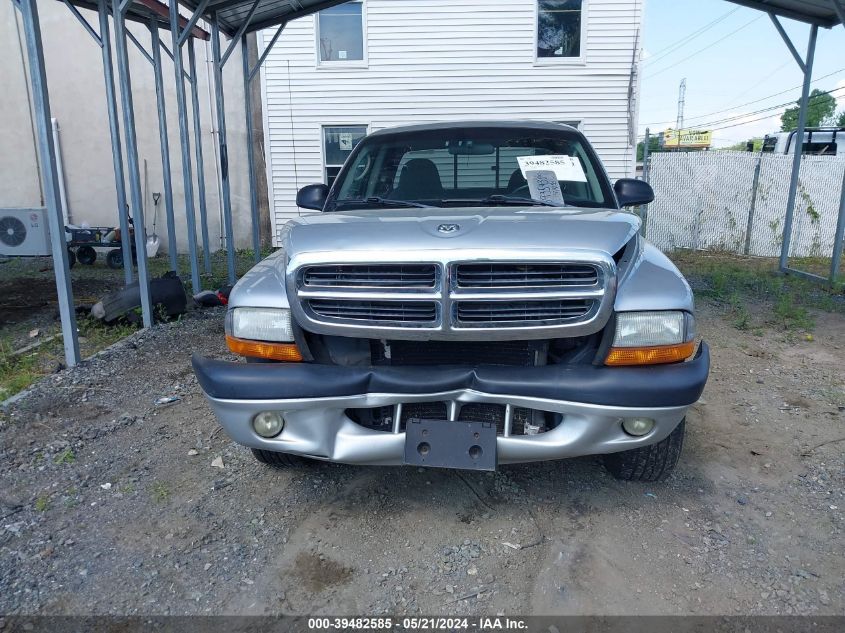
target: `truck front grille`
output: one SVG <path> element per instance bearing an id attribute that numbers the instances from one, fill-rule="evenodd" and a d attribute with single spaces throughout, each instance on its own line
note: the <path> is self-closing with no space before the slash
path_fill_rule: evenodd
<path id="1" fill-rule="evenodd" d="M 539 364 L 539 360 L 545 357 L 548 346 L 547 341 L 496 341 L 492 342 L 480 341 L 409 341 L 393 340 L 385 341 L 371 340 L 371 357 L 374 365 L 413 366 L 443 366 L 447 365 L 474 366 L 482 365 L 527 367 Z"/>
<path id="2" fill-rule="evenodd" d="M 597 254 L 584 256 L 584 261 L 551 261 L 527 257 L 508 259 L 506 250 L 502 261 L 458 261 L 306 263 L 299 265 L 292 261 L 288 277 L 289 296 L 299 298 L 290 304 L 303 329 L 319 334 L 402 340 L 479 340 L 489 341 L 563 338 L 593 334 L 603 327 L 612 309 L 615 290 L 615 262 L 608 256 Z"/>
<path id="3" fill-rule="evenodd" d="M 506 288 L 510 289 L 523 288 L 548 288 L 582 286 L 595 286 L 598 282 L 598 272 L 595 266 L 589 265 L 565 263 L 525 263 L 511 262 L 509 263 L 462 263 L 455 266 L 455 284 L 457 288 Z"/>
<path id="4" fill-rule="evenodd" d="M 301 274 L 303 286 L 309 288 L 374 288 L 400 290 L 413 289 L 432 289 L 436 286 L 437 270 L 435 264 L 366 264 L 360 265 L 343 264 L 339 265 L 328 265 L 310 266 L 303 269 Z"/>
<path id="5" fill-rule="evenodd" d="M 357 301 L 322 299 L 311 299 L 308 303 L 310 310 L 314 315 L 326 319 L 342 321 L 358 321 L 371 324 L 380 323 L 425 324 L 434 323 L 437 317 L 437 308 L 435 303 L 431 302 L 399 301 Z"/>
<path id="6" fill-rule="evenodd" d="M 373 408 L 350 409 L 346 412 L 355 421 L 365 427 L 385 432 L 403 432 L 412 419 L 441 420 L 448 424 L 450 408 L 454 410 L 457 422 L 487 422 L 495 425 L 499 436 L 505 435 L 506 427 L 509 435 L 530 435 L 544 432 L 553 428 L 562 421 L 560 416 L 543 411 L 519 407 L 512 407 L 509 414 L 506 405 L 491 403 L 466 403 L 453 408 L 452 403 L 443 401 L 405 403 L 400 406 L 385 406 Z"/>
<path id="7" fill-rule="evenodd" d="M 590 312 L 593 306 L 593 301 L 578 299 L 566 299 L 564 300 L 511 302 L 493 301 L 483 301 L 479 302 L 461 301 L 456 303 L 455 322 L 463 327 L 487 327 L 491 326 L 508 327 L 522 327 L 526 325 L 548 325 L 561 324 L 582 318 Z"/>

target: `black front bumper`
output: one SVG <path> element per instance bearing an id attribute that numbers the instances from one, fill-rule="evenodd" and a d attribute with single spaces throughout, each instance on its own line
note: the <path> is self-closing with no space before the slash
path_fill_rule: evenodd
<path id="1" fill-rule="evenodd" d="M 585 365 L 552 365 L 526 368 L 489 366 L 469 367 L 428 367 L 418 366 L 396 367 L 348 367 L 302 363 L 292 364 L 236 363 L 214 360 L 195 355 L 191 361 L 203 391 L 211 398 L 227 400 L 276 400 L 330 398 L 371 394 L 427 394 L 460 390 L 472 390 L 495 395 L 528 397 L 618 407 L 667 407 L 688 406 L 697 401 L 703 391 L 709 372 L 709 347 L 702 342 L 694 359 L 684 363 L 639 367 L 612 367 Z"/>

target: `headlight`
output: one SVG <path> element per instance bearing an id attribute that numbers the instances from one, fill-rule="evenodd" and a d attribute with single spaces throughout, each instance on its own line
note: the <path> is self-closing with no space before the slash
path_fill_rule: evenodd
<path id="1" fill-rule="evenodd" d="M 256 341 L 289 342 L 294 342 L 290 309 L 256 308 L 242 307 L 231 309 L 228 315 L 230 324 L 229 331 L 236 338 Z"/>
<path id="2" fill-rule="evenodd" d="M 694 330 L 694 320 L 691 314 L 679 311 L 623 312 L 617 315 L 616 330 L 612 347 L 634 347 L 679 344 L 693 339 L 695 335 Z"/>
<path id="3" fill-rule="evenodd" d="M 693 315 L 680 311 L 644 311 L 642 312 L 622 312 L 617 315 L 616 327 L 613 344 L 605 361 L 606 365 L 645 365 L 671 363 L 685 360 L 691 356 L 694 351 L 695 325 Z"/>

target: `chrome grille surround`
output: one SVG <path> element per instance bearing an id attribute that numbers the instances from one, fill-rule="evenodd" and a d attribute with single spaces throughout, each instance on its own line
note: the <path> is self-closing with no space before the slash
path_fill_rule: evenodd
<path id="1" fill-rule="evenodd" d="M 391 338 L 401 340 L 520 340 L 583 336 L 602 330 L 611 313 L 616 292 L 616 264 L 606 253 L 584 250 L 567 252 L 527 249 L 464 249 L 402 252 L 403 261 L 395 261 L 396 253 L 387 251 L 307 252 L 294 254 L 288 263 L 286 282 L 293 316 L 305 330 L 320 334 L 370 338 Z M 467 272 L 481 272 L 481 285 L 465 282 Z M 392 279 L 412 279 L 407 285 L 393 284 Z M 419 280 L 421 276 L 428 280 L 434 272 L 434 285 Z"/>

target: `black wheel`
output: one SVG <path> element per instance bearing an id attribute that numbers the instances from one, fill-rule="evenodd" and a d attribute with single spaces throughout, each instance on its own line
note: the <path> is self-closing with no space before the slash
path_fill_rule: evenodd
<path id="1" fill-rule="evenodd" d="M 68 262 L 69 268 L 73 268 L 76 263 L 76 259 L 77 259 L 75 254 L 74 251 L 69 248 L 67 252 L 68 254 Z"/>
<path id="2" fill-rule="evenodd" d="M 108 252 L 106 259 L 107 266 L 112 269 L 119 269 L 123 267 L 123 257 L 121 249 L 113 249 Z"/>
<path id="3" fill-rule="evenodd" d="M 682 449 L 685 431 L 685 420 L 682 420 L 672 433 L 668 437 L 656 444 L 622 452 L 603 455 L 604 464 L 608 471 L 618 479 L 629 481 L 653 482 L 662 480 L 669 476 L 678 462 Z"/>
<path id="4" fill-rule="evenodd" d="M 251 451 L 256 460 L 260 462 L 276 468 L 281 468 L 302 467 L 314 463 L 310 460 L 294 455 L 279 452 L 262 450 L 253 448 Z"/>
<path id="5" fill-rule="evenodd" d="M 76 255 L 79 263 L 86 265 L 93 265 L 97 258 L 97 254 L 93 247 L 89 246 L 80 246 L 77 250 Z"/>

